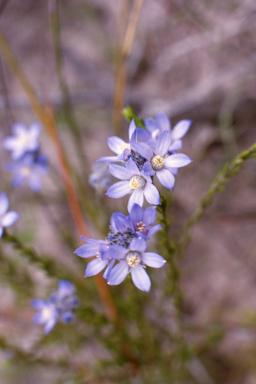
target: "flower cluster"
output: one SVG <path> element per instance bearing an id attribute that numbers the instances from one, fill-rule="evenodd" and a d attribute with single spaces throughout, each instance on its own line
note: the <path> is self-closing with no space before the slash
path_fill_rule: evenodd
<path id="1" fill-rule="evenodd" d="M 145 270 L 147 266 L 158 268 L 162 267 L 165 262 L 162 256 L 152 252 L 146 252 L 148 239 L 161 228 L 160 224 L 153 226 L 156 213 L 156 205 L 161 204 L 158 190 L 154 184 L 154 176 L 156 176 L 160 183 L 169 190 L 173 189 L 175 181 L 174 175 L 179 167 L 187 166 L 192 160 L 184 154 L 176 153 L 178 149 L 182 148 L 182 138 L 188 130 L 191 124 L 191 120 L 183 120 L 176 125 L 172 131 L 168 117 L 162 112 L 158 112 L 156 119 L 145 120 L 145 129 L 136 127 L 134 120 L 129 125 L 129 142 L 125 142 L 117 136 L 108 137 L 108 144 L 110 149 L 115 152 L 116 156 L 101 157 L 98 162 L 109 162 L 109 171 L 115 177 L 122 180 L 110 186 L 105 195 L 114 198 L 120 198 L 130 193 L 128 205 L 128 217 L 118 212 L 113 214 L 110 221 L 110 231 L 105 240 L 95 240 L 82 237 L 86 244 L 78 248 L 75 252 L 79 257 L 87 258 L 96 257 L 88 263 L 85 273 L 85 277 L 95 275 L 105 269 L 103 276 L 110 285 L 116 285 L 121 283 L 130 272 L 134 285 L 144 291 L 149 291 L 151 284 L 149 277 Z M 144 196 L 148 203 L 155 206 L 142 210 Z M 122 165 L 112 164 L 116 162 Z"/>
<path id="2" fill-rule="evenodd" d="M 3 148 L 11 152 L 11 155 L 13 162 L 6 165 L 7 170 L 13 174 L 11 182 L 13 187 L 18 187 L 27 182 L 27 183 L 32 191 L 37 192 L 41 190 L 42 185 L 40 177 L 48 172 L 47 160 L 46 156 L 40 153 L 40 148 L 38 138 L 40 134 L 41 128 L 40 124 L 36 123 L 32 124 L 28 129 L 23 123 L 15 123 L 13 126 L 13 136 L 6 137 L 2 142 Z"/>
<path id="3" fill-rule="evenodd" d="M 60 318 L 62 322 L 67 323 L 73 320 L 74 316 L 74 309 L 78 306 L 78 302 L 77 298 L 75 294 L 75 288 L 73 284 L 66 280 L 59 280 L 58 287 L 58 291 L 51 294 L 48 300 L 37 299 L 30 302 L 31 306 L 38 311 L 34 316 L 33 322 L 37 324 L 44 324 L 44 331 L 46 334 L 50 332 Z"/>
<path id="4" fill-rule="evenodd" d="M 5 192 L 4 192 L 0 194 L 0 238 L 1 238 L 3 234 L 4 228 L 9 226 L 13 224 L 19 218 L 19 214 L 17 212 L 13 211 L 11 211 L 7 212 L 9 205 L 9 201 L 7 196 Z"/>

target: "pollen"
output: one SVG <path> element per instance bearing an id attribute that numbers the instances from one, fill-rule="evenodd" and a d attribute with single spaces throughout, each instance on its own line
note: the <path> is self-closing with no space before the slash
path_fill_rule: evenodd
<path id="1" fill-rule="evenodd" d="M 120 147 L 121 152 L 122 151 L 124 151 L 126 149 L 130 149 L 130 144 L 126 143 L 124 144 Z"/>
<path id="2" fill-rule="evenodd" d="M 130 179 L 129 186 L 133 189 L 143 188 L 145 185 L 145 179 L 143 177 L 139 176 L 135 176 Z"/>
<path id="3" fill-rule="evenodd" d="M 146 225 L 145 227 L 145 224 L 144 225 L 142 221 L 138 222 L 135 226 L 135 230 L 140 232 L 144 233 Z"/>
<path id="4" fill-rule="evenodd" d="M 127 262 L 130 268 L 131 267 L 135 267 L 140 264 L 141 260 L 141 257 L 139 253 L 137 252 L 129 252 L 127 256 L 126 257 Z"/>
<path id="5" fill-rule="evenodd" d="M 155 171 L 162 169 L 164 165 L 164 158 L 158 155 L 156 157 L 155 155 L 151 161 L 151 164 L 154 170 L 157 170 Z"/>

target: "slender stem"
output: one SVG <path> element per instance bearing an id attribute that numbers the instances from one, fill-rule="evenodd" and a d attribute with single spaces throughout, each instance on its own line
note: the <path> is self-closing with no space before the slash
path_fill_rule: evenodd
<path id="1" fill-rule="evenodd" d="M 116 85 L 115 89 L 114 98 L 114 110 L 113 115 L 115 134 L 120 135 L 121 128 L 122 122 L 122 116 L 121 112 L 123 108 L 124 104 L 124 96 L 127 79 L 127 61 L 129 56 L 131 52 L 134 41 L 136 30 L 141 8 L 144 0 L 135 0 L 128 25 L 126 31 L 123 44 L 119 66 L 117 73 Z"/>
<path id="2" fill-rule="evenodd" d="M 85 222 L 83 216 L 73 182 L 70 173 L 67 161 L 58 135 L 52 108 L 50 107 L 43 108 L 40 103 L 32 87 L 27 79 L 2 32 L 0 30 L 0 48 L 1 48 L 5 58 L 11 68 L 19 80 L 30 101 L 32 107 L 35 113 L 46 129 L 53 143 L 56 152 L 59 171 L 64 184 L 69 206 L 78 234 L 82 234 L 89 238 L 89 233 Z M 120 318 L 107 286 L 105 279 L 100 275 L 96 275 L 95 280 L 99 295 L 103 303 L 108 318 L 116 323 L 120 323 Z"/>
<path id="3" fill-rule="evenodd" d="M 219 192 L 223 190 L 225 183 L 232 177 L 236 175 L 239 171 L 242 164 L 247 160 L 251 158 L 256 157 L 256 142 L 251 147 L 237 155 L 231 162 L 226 163 L 221 171 L 217 175 L 211 184 L 210 187 L 206 193 L 200 200 L 199 207 L 196 211 L 187 221 L 181 231 L 179 240 L 177 245 L 177 249 L 180 256 L 182 251 L 190 239 L 190 231 L 193 226 L 200 220 L 206 210 L 211 204 L 213 200 L 214 195 Z"/>

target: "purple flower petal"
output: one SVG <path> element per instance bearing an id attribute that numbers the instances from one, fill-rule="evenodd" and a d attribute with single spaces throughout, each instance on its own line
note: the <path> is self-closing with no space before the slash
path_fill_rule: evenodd
<path id="1" fill-rule="evenodd" d="M 134 225 L 142 221 L 143 217 L 143 210 L 141 206 L 137 204 L 134 204 L 131 209 L 130 214 L 130 215 L 132 222 Z"/>
<path id="2" fill-rule="evenodd" d="M 126 195 L 132 190 L 130 186 L 129 185 L 129 181 L 121 181 L 114 184 L 110 187 L 106 193 L 106 195 L 112 198 L 120 198 Z"/>
<path id="3" fill-rule="evenodd" d="M 175 178 L 174 178 L 173 174 L 166 169 L 162 169 L 162 170 L 156 172 L 156 175 L 159 181 L 162 185 L 170 190 L 172 190 L 174 186 L 175 182 Z"/>
<path id="4" fill-rule="evenodd" d="M 117 154 L 118 154 L 122 153 L 125 148 L 126 143 L 120 138 L 116 136 L 110 136 L 112 137 L 108 137 L 107 142 L 108 140 L 108 145 L 111 150 Z"/>
<path id="5" fill-rule="evenodd" d="M 182 140 L 176 140 L 172 142 L 168 149 L 169 152 L 176 151 L 182 149 Z"/>
<path id="6" fill-rule="evenodd" d="M 157 124 L 155 119 L 145 119 L 144 122 L 146 129 L 151 133 L 152 133 L 158 129 Z"/>
<path id="7" fill-rule="evenodd" d="M 128 212 L 130 212 L 134 204 L 137 204 L 141 206 L 143 205 L 144 197 L 144 193 L 142 188 L 141 188 L 133 190 L 133 191 L 128 202 Z"/>
<path id="8" fill-rule="evenodd" d="M 104 269 L 108 262 L 108 260 L 102 260 L 99 258 L 95 258 L 95 259 L 89 262 L 85 271 L 85 277 L 87 277 L 95 275 L 102 271 Z"/>
<path id="9" fill-rule="evenodd" d="M 164 130 L 170 131 L 171 127 L 170 125 L 170 121 L 167 115 L 161 111 L 158 111 L 156 115 L 156 122 L 158 127 L 160 128 L 161 132 L 166 131 Z"/>
<path id="10" fill-rule="evenodd" d="M 156 215 L 156 206 L 151 206 L 153 207 L 149 207 L 146 209 L 145 210 L 143 214 L 143 222 L 146 226 L 147 227 L 154 224 Z"/>
<path id="11" fill-rule="evenodd" d="M 172 137 L 170 133 L 167 131 L 163 131 L 158 137 L 156 141 L 155 151 L 154 149 L 154 151 L 156 155 L 163 156 L 167 153 L 169 147 L 172 141 Z"/>
<path id="12" fill-rule="evenodd" d="M 174 142 L 174 140 L 178 140 L 180 139 L 186 134 L 190 127 L 192 122 L 191 120 L 182 120 L 176 124 L 172 131 L 172 138 Z"/>
<path id="13" fill-rule="evenodd" d="M 3 227 L 0 227 L 0 239 L 2 236 L 4 231 Z"/>
<path id="14" fill-rule="evenodd" d="M 129 159 L 126 164 L 127 173 L 129 176 L 129 178 L 133 177 L 135 175 L 140 175 L 140 172 L 137 166 L 132 159 Z"/>
<path id="15" fill-rule="evenodd" d="M 79 247 L 79 248 L 74 251 L 75 254 L 83 258 L 87 258 L 89 257 L 96 256 L 97 252 L 99 252 L 99 244 L 98 242 L 96 243 L 88 243 Z"/>
<path id="16" fill-rule="evenodd" d="M 129 219 L 126 216 L 119 212 L 115 212 L 111 217 L 110 222 L 111 227 L 115 232 L 119 232 L 124 233 L 128 229 L 132 229 L 131 223 Z"/>
<path id="17" fill-rule="evenodd" d="M 126 180 L 129 179 L 129 176 L 126 168 L 125 167 L 113 164 L 110 164 L 109 166 L 109 170 L 112 175 L 117 178 L 122 180 Z"/>
<path id="18" fill-rule="evenodd" d="M 128 265 L 126 261 L 121 261 L 115 266 L 114 266 L 109 274 L 108 279 L 108 284 L 111 285 L 117 285 L 123 282 L 126 277 L 128 273 L 129 269 Z"/>
<path id="19" fill-rule="evenodd" d="M 37 299 L 30 301 L 30 305 L 35 309 L 39 311 L 42 311 L 47 305 L 48 307 L 48 301 L 40 299 Z"/>
<path id="20" fill-rule="evenodd" d="M 133 146 L 136 151 L 143 157 L 149 161 L 151 160 L 153 156 L 153 152 L 152 148 L 145 143 L 141 142 L 138 142 L 133 145 Z"/>
<path id="21" fill-rule="evenodd" d="M 129 135 L 129 140 L 131 141 L 132 136 L 134 132 L 136 129 L 136 127 L 134 119 L 133 119 L 130 124 L 129 127 L 129 131 L 128 129 Z"/>
<path id="22" fill-rule="evenodd" d="M 89 238 L 85 238 L 85 237 L 81 235 L 80 237 L 84 242 L 89 243 L 93 243 L 97 244 L 96 243 L 98 244 L 102 241 L 98 240 L 97 240 Z"/>
<path id="23" fill-rule="evenodd" d="M 103 278 L 108 279 L 108 277 L 113 267 L 116 260 L 114 259 L 112 259 L 109 264 L 105 270 L 103 274 Z"/>
<path id="24" fill-rule="evenodd" d="M 109 249 L 109 254 L 108 254 L 110 258 L 114 259 L 118 259 L 119 260 L 125 257 L 125 256 L 128 252 L 128 250 L 122 246 L 121 245 L 113 244 L 115 245 L 111 245 Z"/>
<path id="25" fill-rule="evenodd" d="M 118 161 L 118 157 L 116 156 L 104 156 L 106 157 L 102 157 L 97 160 L 97 162 L 113 162 Z"/>
<path id="26" fill-rule="evenodd" d="M 166 260 L 161 256 L 155 253 L 151 252 L 147 252 L 142 254 L 142 261 L 147 265 L 154 268 L 159 268 L 163 266 L 166 262 Z"/>
<path id="27" fill-rule="evenodd" d="M 144 252 L 147 248 L 147 242 L 142 238 L 134 238 L 130 244 L 129 248 L 131 251 Z"/>
<path id="28" fill-rule="evenodd" d="M 31 174 L 28 180 L 28 184 L 31 190 L 35 192 L 39 192 L 41 190 L 42 186 L 42 182 L 40 176 L 37 174 Z"/>
<path id="29" fill-rule="evenodd" d="M 61 279 L 58 283 L 58 293 L 60 293 L 62 295 L 72 295 L 75 291 L 75 287 L 72 283 L 67 280 Z"/>
<path id="30" fill-rule="evenodd" d="M 11 225 L 19 218 L 19 214 L 18 213 L 14 211 L 9 211 L 11 212 L 6 213 L 3 217 L 1 221 L 1 226 L 6 227 L 10 226 Z"/>
<path id="31" fill-rule="evenodd" d="M 3 191 L 0 195 L 0 216 L 4 215 L 7 211 L 9 206 L 9 201 L 6 193 L 4 192 Z"/>
<path id="32" fill-rule="evenodd" d="M 182 167 L 187 165 L 192 162 L 192 159 L 187 156 L 188 155 L 182 154 L 174 154 L 172 155 L 171 155 L 164 160 L 164 166 L 168 168 L 172 168 L 170 167 L 177 168 Z"/>
<path id="33" fill-rule="evenodd" d="M 147 235 L 149 237 L 150 237 L 156 233 L 157 231 L 162 230 L 162 226 L 159 224 L 158 224 L 150 228 L 149 229 Z"/>
<path id="34" fill-rule="evenodd" d="M 136 128 L 137 136 L 138 140 L 145 142 L 146 142 L 150 139 L 150 135 L 149 132 L 146 131 L 146 129 L 140 128 Z"/>
<path id="35" fill-rule="evenodd" d="M 151 284 L 150 279 L 144 268 L 140 265 L 137 266 L 132 268 L 131 269 L 131 275 L 134 285 L 141 290 L 144 291 L 148 292 L 150 290 Z"/>
<path id="36" fill-rule="evenodd" d="M 160 200 L 160 196 L 158 191 L 156 187 L 152 184 L 148 182 L 147 182 L 144 189 L 144 193 L 145 197 L 148 202 L 149 203 L 153 205 L 157 205 L 161 204 Z"/>
<path id="37" fill-rule="evenodd" d="M 143 166 L 143 167 L 142 171 L 143 177 L 145 173 L 151 176 L 154 176 L 155 174 L 155 170 L 153 170 L 153 169 L 150 162 L 148 160 Z"/>
<path id="38" fill-rule="evenodd" d="M 47 334 L 52 330 L 55 325 L 57 321 L 57 317 L 50 319 L 45 325 L 44 329 L 44 333 Z"/>

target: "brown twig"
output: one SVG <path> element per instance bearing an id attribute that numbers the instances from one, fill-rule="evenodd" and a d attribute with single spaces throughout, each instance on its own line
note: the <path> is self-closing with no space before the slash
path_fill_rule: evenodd
<path id="1" fill-rule="evenodd" d="M 133 46 L 135 35 L 136 30 L 141 8 L 142 6 L 143 0 L 135 0 L 131 13 L 129 22 L 126 31 L 124 38 L 119 65 L 117 72 L 116 84 L 114 96 L 114 107 L 113 118 L 115 134 L 120 135 L 122 120 L 122 116 L 121 112 L 123 108 L 124 104 L 124 98 L 125 90 L 127 79 L 127 61 Z"/>

